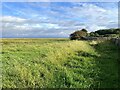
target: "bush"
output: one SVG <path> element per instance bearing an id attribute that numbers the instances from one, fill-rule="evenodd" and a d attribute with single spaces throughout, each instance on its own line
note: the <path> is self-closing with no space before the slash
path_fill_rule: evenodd
<path id="1" fill-rule="evenodd" d="M 87 30 L 83 29 L 81 30 L 75 31 L 74 33 L 70 34 L 70 40 L 77 40 L 81 39 L 86 36 L 87 36 Z"/>

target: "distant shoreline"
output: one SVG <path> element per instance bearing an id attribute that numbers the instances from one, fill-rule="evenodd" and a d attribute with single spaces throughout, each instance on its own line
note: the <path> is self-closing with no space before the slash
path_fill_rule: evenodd
<path id="1" fill-rule="evenodd" d="M 55 37 L 47 38 L 49 37 L 45 38 L 28 38 L 30 37 L 26 38 L 21 38 L 15 37 L 17 38 L 0 38 L 1 39 L 54 39 L 58 38 L 59 39 L 66 38 L 67 39 L 69 37 Z"/>

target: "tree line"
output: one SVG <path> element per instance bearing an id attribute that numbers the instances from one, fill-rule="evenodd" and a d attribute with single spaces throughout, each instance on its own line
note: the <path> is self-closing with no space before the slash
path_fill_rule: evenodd
<path id="1" fill-rule="evenodd" d="M 113 28 L 111 29 L 101 29 L 93 32 L 87 33 L 89 32 L 85 29 L 78 30 L 70 34 L 70 38 L 71 40 L 82 39 L 86 37 L 120 37 L 120 28 L 115 28 L 117 29 Z"/>

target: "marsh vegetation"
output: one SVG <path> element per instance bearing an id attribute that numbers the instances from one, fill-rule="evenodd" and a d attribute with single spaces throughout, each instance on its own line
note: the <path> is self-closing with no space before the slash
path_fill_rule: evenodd
<path id="1" fill-rule="evenodd" d="M 119 65 L 120 63 L 120 59 L 119 55 L 120 51 L 118 47 L 113 44 L 109 41 L 104 41 L 100 42 L 94 41 L 77 41 L 75 40 L 71 41 L 68 39 L 2 39 L 1 43 L 2 45 L 2 52 L 0 53 L 2 56 L 2 78 L 3 88 L 29 88 L 27 87 L 35 88 L 39 87 L 40 88 L 116 88 L 120 87 L 119 82 L 119 73 L 118 71 L 120 67 Z"/>

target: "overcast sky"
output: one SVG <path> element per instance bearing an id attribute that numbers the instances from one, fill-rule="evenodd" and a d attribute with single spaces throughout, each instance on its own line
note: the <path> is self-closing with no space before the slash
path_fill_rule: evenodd
<path id="1" fill-rule="evenodd" d="M 26 2 L 28 3 L 22 2 L 3 2 L 2 5 L 2 22 L 3 28 L 2 33 L 3 37 L 32 37 L 30 38 L 39 37 L 68 37 L 70 33 L 74 32 L 76 30 L 84 28 L 88 30 L 89 32 L 99 30 L 97 29 L 116 28 L 118 27 L 118 3 L 116 2 L 110 2 L 112 3 L 104 2 L 103 3 L 99 2 L 100 3 L 94 2 L 95 3 L 89 2 L 90 3 L 85 2 L 81 3 L 77 2 L 52 2 L 34 2 L 36 3 L 30 2 Z"/>

